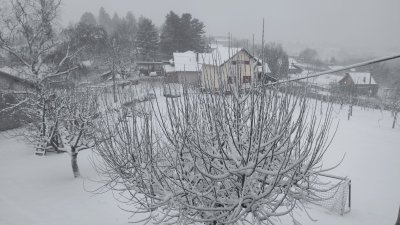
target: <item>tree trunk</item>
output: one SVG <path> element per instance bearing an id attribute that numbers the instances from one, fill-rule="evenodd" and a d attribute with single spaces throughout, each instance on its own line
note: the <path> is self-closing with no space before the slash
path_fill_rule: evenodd
<path id="1" fill-rule="evenodd" d="M 76 178 L 80 176 L 80 175 L 77 159 L 78 153 L 75 148 L 76 147 L 71 147 L 71 162 L 74 178 Z"/>
<path id="2" fill-rule="evenodd" d="M 352 115 L 353 108 L 352 104 L 349 105 L 348 116 L 348 120 L 350 120 L 350 118 Z"/>

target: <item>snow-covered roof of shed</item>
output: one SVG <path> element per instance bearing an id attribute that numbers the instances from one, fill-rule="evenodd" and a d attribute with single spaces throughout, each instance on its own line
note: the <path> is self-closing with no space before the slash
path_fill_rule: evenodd
<path id="1" fill-rule="evenodd" d="M 377 84 L 373 77 L 372 76 L 369 72 L 350 72 L 348 73 L 352 80 L 353 80 L 354 84 Z"/>
<path id="2" fill-rule="evenodd" d="M 175 67 L 171 65 L 167 64 L 168 65 L 164 65 L 164 69 L 166 73 L 175 72 Z"/>
<path id="3" fill-rule="evenodd" d="M 323 86 L 328 85 L 334 84 L 338 84 L 338 82 L 344 77 L 339 75 L 333 74 L 325 74 L 327 75 L 318 76 L 313 79 L 313 83 Z"/>
<path id="4" fill-rule="evenodd" d="M 192 51 L 186 51 L 188 52 L 180 53 L 173 53 L 174 63 L 175 67 L 175 71 L 199 71 L 199 66 L 197 60 L 197 53 L 195 53 Z"/>

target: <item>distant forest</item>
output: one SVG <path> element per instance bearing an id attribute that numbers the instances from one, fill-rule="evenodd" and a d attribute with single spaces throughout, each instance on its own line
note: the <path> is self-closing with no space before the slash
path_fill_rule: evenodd
<path id="1" fill-rule="evenodd" d="M 157 28 L 154 24 L 151 19 L 142 16 L 137 19 L 132 12 L 128 12 L 125 16 L 121 16 L 116 13 L 111 17 L 109 13 L 102 7 L 101 7 L 97 16 L 89 12 L 85 12 L 81 17 L 79 23 L 70 27 L 71 31 L 75 30 L 78 39 L 84 42 L 90 40 L 98 43 L 96 44 L 109 42 L 110 45 L 118 46 L 120 49 L 129 50 L 135 54 L 135 58 L 139 60 L 149 60 L 151 61 L 165 59 L 169 59 L 172 55 L 172 53 L 177 51 L 182 52 L 190 50 L 200 52 L 204 51 L 206 46 L 205 27 L 204 23 L 198 19 L 193 17 L 190 13 L 185 13 L 178 15 L 172 11 L 167 14 L 165 22 L 161 28 Z M 93 48 L 99 50 L 98 48 Z"/>

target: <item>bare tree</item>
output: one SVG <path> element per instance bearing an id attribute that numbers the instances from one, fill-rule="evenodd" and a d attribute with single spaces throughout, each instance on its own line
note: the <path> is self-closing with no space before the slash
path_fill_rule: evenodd
<path id="1" fill-rule="evenodd" d="M 89 90 L 84 91 L 76 91 L 67 93 L 63 97 L 65 104 L 65 110 L 61 119 L 62 123 L 60 130 L 63 149 L 57 149 L 57 150 L 66 152 L 71 155 L 71 163 L 74 176 L 79 178 L 80 174 L 77 161 L 78 153 L 83 150 L 92 148 L 94 145 L 92 136 L 94 128 L 93 130 L 94 121 L 98 116 L 98 98 L 97 94 Z"/>
<path id="2" fill-rule="evenodd" d="M 68 45 L 64 55 L 60 61 L 52 64 L 45 62 L 46 56 L 53 52 L 63 42 L 57 39 L 57 32 L 55 29 L 55 25 L 61 2 L 61 0 L 42 0 L 38 1 L 32 0 L 11 0 L 8 5 L 9 10 L 2 12 L 0 40 L 0 48 L 14 57 L 21 65 L 19 68 L 21 72 L 30 75 L 32 79 L 39 82 L 51 76 L 59 76 L 67 73 L 77 68 L 65 68 L 64 66 L 67 61 L 75 56 L 80 51 L 70 52 Z"/>
<path id="3" fill-rule="evenodd" d="M 24 103 L 25 110 L 29 116 L 40 122 L 38 127 L 36 136 L 38 145 L 43 149 L 54 145 L 54 142 L 60 142 L 52 139 L 57 138 L 58 130 L 58 114 L 64 110 L 61 99 L 57 96 L 58 92 L 49 87 L 53 81 L 65 80 L 69 73 L 78 68 L 78 65 L 73 61 L 86 46 L 74 46 L 70 35 L 60 35 L 56 28 L 57 17 L 60 9 L 61 0 L 10 0 L 6 6 L 10 9 L 2 12 L 2 18 L 0 22 L 1 29 L 0 36 L 0 49 L 8 53 L 15 62 L 14 69 L 18 71 L 20 76 L 32 81 L 36 84 L 35 88 L 28 90 L 26 94 L 17 96 L 23 96 L 18 103 L 5 110 L 13 110 Z"/>
<path id="4" fill-rule="evenodd" d="M 98 96 L 95 92 L 88 90 L 78 90 L 72 89 L 70 90 L 59 90 L 47 92 L 49 101 L 46 101 L 44 106 L 40 107 L 46 112 L 38 112 L 37 117 L 31 125 L 25 135 L 37 144 L 36 154 L 40 154 L 44 155 L 49 152 L 66 153 L 71 154 L 71 161 L 74 177 L 80 176 L 77 160 L 78 153 L 83 150 L 92 148 L 94 145 L 92 136 L 93 128 L 93 121 L 98 117 Z M 31 109 L 35 107 L 27 107 Z"/>
<path id="5" fill-rule="evenodd" d="M 306 97 L 287 94 L 284 89 L 267 88 L 253 84 L 249 91 L 230 86 L 216 90 L 208 89 L 201 94 L 194 90 L 184 89 L 182 97 L 159 99 L 150 102 L 140 102 L 125 98 L 120 105 L 107 104 L 97 125 L 98 132 L 96 136 L 97 150 L 102 159 L 99 168 L 109 179 L 105 187 L 122 193 L 127 203 L 134 205 L 132 213 L 147 214 L 146 221 L 170 224 L 185 224 L 198 222 L 208 224 L 257 223 L 272 223 L 278 217 L 288 214 L 292 215 L 292 210 L 297 207 L 303 207 L 303 202 L 316 202 L 321 201 L 317 193 L 324 190 L 316 187 L 321 169 L 321 160 L 330 142 L 331 108 L 327 107 L 325 116 L 317 118 L 316 109 Z M 229 91 L 232 95 L 221 94 Z"/>

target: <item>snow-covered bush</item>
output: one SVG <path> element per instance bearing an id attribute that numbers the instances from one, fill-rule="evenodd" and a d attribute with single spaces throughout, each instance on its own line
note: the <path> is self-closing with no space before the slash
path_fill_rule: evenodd
<path id="1" fill-rule="evenodd" d="M 283 215 L 292 214 L 292 210 L 297 207 L 303 207 L 303 203 L 322 200 L 317 197 L 316 192 L 325 191 L 314 187 L 317 175 L 321 170 L 321 160 L 330 142 L 331 110 L 329 106 L 323 116 L 317 117 L 315 104 L 303 96 L 287 94 L 284 89 L 267 88 L 254 84 L 249 90 L 231 89 L 228 96 L 225 91 L 206 90 L 199 94 L 187 94 L 195 91 L 184 91 L 180 98 L 167 98 L 159 97 L 153 101 L 130 104 L 120 107 L 114 104 L 107 104 L 101 118 L 97 124 L 96 149 L 102 160 L 98 165 L 100 171 L 108 176 L 108 183 L 103 187 L 118 191 L 131 208 L 132 213 L 145 214 L 147 221 L 175 224 L 203 223 L 210 224 L 222 224 L 263 222 L 268 223 Z"/>

